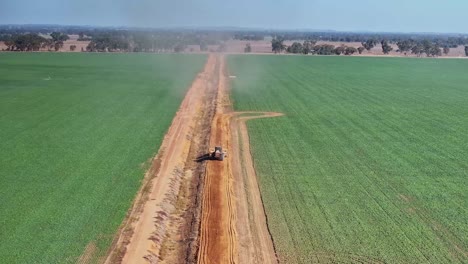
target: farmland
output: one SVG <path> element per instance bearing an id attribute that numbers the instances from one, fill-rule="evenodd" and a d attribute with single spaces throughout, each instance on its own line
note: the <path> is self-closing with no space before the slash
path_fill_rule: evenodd
<path id="1" fill-rule="evenodd" d="M 139 187 L 150 160 L 157 152 L 164 136 L 190 84 L 207 59 L 204 55 L 90 54 L 11 53 L 0 55 L 0 253 L 2 263 L 75 263 L 86 248 L 95 261 L 105 254 Z"/>
<path id="2" fill-rule="evenodd" d="M 229 74 L 237 76 L 231 80 L 232 98 L 236 111 L 267 111 L 282 112 L 286 116 L 248 121 L 252 155 L 259 180 L 260 188 L 269 226 L 280 261 L 286 263 L 347 263 L 351 262 L 420 263 L 468 263 L 468 86 L 468 60 L 407 59 L 401 58 L 351 58 L 335 57 L 253 56 L 231 55 L 228 59 Z"/>

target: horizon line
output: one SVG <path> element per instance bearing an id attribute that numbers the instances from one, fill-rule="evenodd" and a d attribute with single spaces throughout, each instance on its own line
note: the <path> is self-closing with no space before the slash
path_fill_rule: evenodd
<path id="1" fill-rule="evenodd" d="M 325 29 L 291 28 L 286 29 L 284 28 L 249 27 L 233 26 L 162 26 L 158 27 L 158 26 L 147 27 L 141 26 L 103 25 L 65 24 L 49 24 L 31 23 L 19 24 L 7 23 L 5 24 L 0 24 L 0 27 L 11 26 L 15 27 L 28 26 L 41 26 L 76 27 L 90 28 L 113 29 L 129 29 L 152 30 L 198 30 L 229 31 L 255 31 L 278 32 L 290 32 L 313 33 L 350 33 L 373 34 L 417 34 L 424 35 L 422 34 L 451 35 L 461 35 L 468 36 L 468 33 L 454 32 L 436 32 L 414 31 L 407 32 L 399 31 L 383 31 L 361 30 L 343 30 Z"/>

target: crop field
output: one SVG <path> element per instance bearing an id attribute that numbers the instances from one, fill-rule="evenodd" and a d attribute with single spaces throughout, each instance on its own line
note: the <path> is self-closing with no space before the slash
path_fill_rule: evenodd
<path id="1" fill-rule="evenodd" d="M 228 59 L 229 74 L 237 76 L 230 81 L 235 111 L 266 111 L 283 112 L 286 116 L 248 121 L 252 153 L 270 229 L 280 261 L 286 263 L 468 263 L 468 60 L 384 58 L 257 56 L 230 55 Z"/>
<path id="2" fill-rule="evenodd" d="M 203 67 L 206 57 L 202 55 L 101 54 L 0 53 L 0 263 L 75 263 L 85 251 L 95 261 L 105 254 L 118 228 L 125 216 L 139 187 L 150 160 L 157 152 L 161 142 L 191 82 Z"/>

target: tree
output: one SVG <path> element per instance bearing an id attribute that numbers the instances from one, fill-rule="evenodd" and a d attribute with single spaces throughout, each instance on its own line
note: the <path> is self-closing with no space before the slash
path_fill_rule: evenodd
<path id="1" fill-rule="evenodd" d="M 327 44 L 323 44 L 321 45 L 317 45 L 313 47 L 313 52 L 314 54 L 323 55 L 330 55 L 334 54 L 335 48 L 335 46 Z"/>
<path id="2" fill-rule="evenodd" d="M 418 43 L 412 47 L 411 52 L 416 55 L 416 56 L 421 57 L 422 53 L 424 52 L 424 48 L 422 44 L 420 43 Z"/>
<path id="3" fill-rule="evenodd" d="M 423 49 L 423 52 L 426 53 L 427 56 L 431 56 L 432 52 L 433 45 L 430 41 L 426 39 L 427 40 L 423 40 L 421 44 Z"/>
<path id="4" fill-rule="evenodd" d="M 408 51 L 410 51 L 414 44 L 412 40 L 404 40 L 402 41 L 398 41 L 397 44 L 398 48 L 398 52 L 403 53 L 406 55 Z"/>
<path id="5" fill-rule="evenodd" d="M 53 46 L 55 50 L 56 51 L 57 51 L 63 47 L 64 40 L 65 41 L 69 39 L 68 35 L 58 32 L 53 32 L 50 34 L 50 38 L 51 36 L 53 42 Z"/>
<path id="6" fill-rule="evenodd" d="M 300 54 L 298 53 L 303 53 L 303 46 L 302 44 L 298 42 L 294 42 L 292 45 L 287 48 L 287 52 L 289 53 Z"/>
<path id="7" fill-rule="evenodd" d="M 374 39 L 370 39 L 366 40 L 367 41 L 361 43 L 364 48 L 368 51 L 370 51 L 377 43 L 378 42 Z"/>
<path id="8" fill-rule="evenodd" d="M 54 47 L 54 43 L 52 39 L 46 39 L 44 43 L 43 43 L 41 48 L 46 49 L 49 51 L 51 51 Z"/>
<path id="9" fill-rule="evenodd" d="M 465 51 L 465 55 L 468 56 L 468 46 L 465 46 L 464 51 Z"/>
<path id="10" fill-rule="evenodd" d="M 246 53 L 248 53 L 252 52 L 252 48 L 250 43 L 247 43 L 244 49 L 245 54 Z"/>
<path id="11" fill-rule="evenodd" d="M 8 41 L 7 46 L 10 51 L 38 51 L 44 46 L 47 41 L 46 39 L 36 34 L 30 33 L 22 35 L 16 35 L 12 37 Z"/>
<path id="12" fill-rule="evenodd" d="M 442 51 L 440 47 L 436 44 L 434 46 L 433 44 L 430 50 L 430 56 L 435 57 L 440 56 L 442 55 Z"/>
<path id="13" fill-rule="evenodd" d="M 345 53 L 346 48 L 343 44 L 342 46 L 337 47 L 334 49 L 334 53 L 337 55 L 341 55 L 341 54 Z"/>
<path id="14" fill-rule="evenodd" d="M 393 48 L 389 45 L 387 40 L 382 40 L 381 42 L 382 50 L 384 54 L 388 54 L 389 52 L 393 50 Z"/>
<path id="15" fill-rule="evenodd" d="M 8 51 L 12 51 L 15 43 L 14 40 L 12 40 L 11 38 L 5 41 L 4 40 L 4 44 L 8 47 L 7 48 L 6 50 Z"/>
<path id="16" fill-rule="evenodd" d="M 285 45 L 283 44 L 284 40 L 283 39 L 279 37 L 276 37 L 271 40 L 272 45 L 272 50 L 275 54 L 283 52 L 285 49 Z"/>
<path id="17" fill-rule="evenodd" d="M 358 50 L 359 54 L 363 54 L 361 53 L 366 49 L 362 46 L 360 47 L 358 47 L 357 52 Z"/>
<path id="18" fill-rule="evenodd" d="M 446 55 L 448 55 L 449 51 L 450 53 L 450 48 L 448 46 L 444 46 L 443 49 L 443 53 Z"/>
<path id="19" fill-rule="evenodd" d="M 302 53 L 306 55 L 310 53 L 311 53 L 313 46 L 315 43 L 312 41 L 306 41 L 308 40 L 304 41 L 303 46 L 302 44 L 303 48 L 303 49 Z"/>
<path id="20" fill-rule="evenodd" d="M 70 47 L 70 51 L 75 51 L 76 49 L 76 45 L 71 45 Z"/>
<path id="21" fill-rule="evenodd" d="M 346 47 L 345 50 L 345 55 L 351 55 L 357 52 L 358 50 L 356 48 L 352 47 Z"/>

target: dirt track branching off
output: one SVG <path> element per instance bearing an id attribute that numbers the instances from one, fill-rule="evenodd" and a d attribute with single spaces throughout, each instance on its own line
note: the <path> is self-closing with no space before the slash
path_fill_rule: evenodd
<path id="1" fill-rule="evenodd" d="M 280 262 L 285 263 L 468 263 L 468 186 L 466 182 L 468 147 L 468 89 L 467 60 L 430 60 L 370 58 L 249 56 L 229 55 L 228 60 L 230 74 L 237 76 L 231 83 L 236 109 L 248 111 L 279 111 L 285 113 L 284 117 L 260 120 L 248 123 L 252 151 L 268 221 Z"/>

